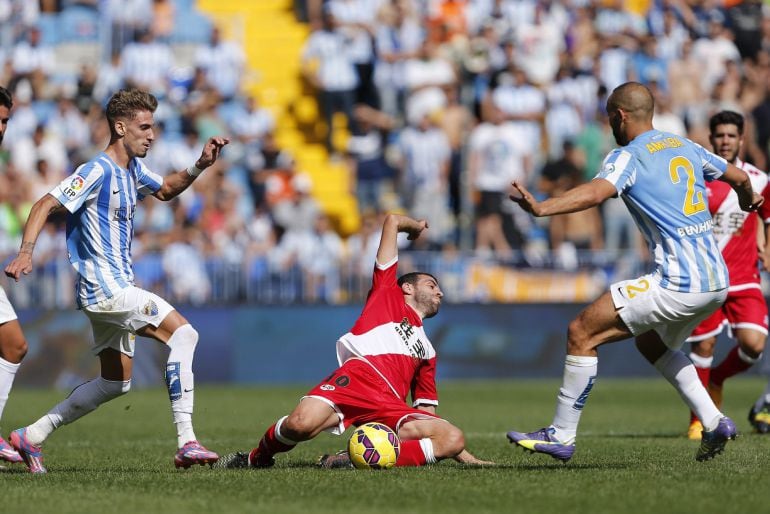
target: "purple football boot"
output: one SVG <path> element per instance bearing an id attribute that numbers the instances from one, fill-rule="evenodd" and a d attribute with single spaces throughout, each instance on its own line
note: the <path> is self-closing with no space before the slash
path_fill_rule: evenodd
<path id="1" fill-rule="evenodd" d="M 563 462 L 567 462 L 572 456 L 575 450 L 575 446 L 574 442 L 570 444 L 564 444 L 556 440 L 554 436 L 555 430 L 553 427 L 547 427 L 531 433 L 524 433 L 513 431 L 507 432 L 507 437 L 511 443 L 514 443 L 531 452 L 543 453 L 548 455 Z"/>

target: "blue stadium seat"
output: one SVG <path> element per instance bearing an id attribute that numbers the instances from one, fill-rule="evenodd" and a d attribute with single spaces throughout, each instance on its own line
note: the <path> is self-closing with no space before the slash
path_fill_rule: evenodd
<path id="1" fill-rule="evenodd" d="M 194 11 L 176 13 L 174 24 L 174 28 L 170 38 L 172 43 L 189 43 L 202 44 L 208 41 L 212 26 L 211 21 L 206 17 Z"/>
<path id="2" fill-rule="evenodd" d="M 195 11 L 195 6 L 196 0 L 175 0 L 173 1 L 175 8 L 175 12 L 177 16 L 183 13 L 189 13 Z"/>
<path id="3" fill-rule="evenodd" d="M 60 13 L 59 20 L 59 25 L 61 32 L 60 37 L 62 42 L 94 42 L 98 41 L 100 24 L 99 15 L 95 10 L 82 6 L 75 5 L 67 8 Z"/>
<path id="4" fill-rule="evenodd" d="M 41 13 L 37 22 L 37 27 L 40 29 L 42 44 L 47 45 L 54 46 L 59 43 L 59 15 L 55 13 Z"/>

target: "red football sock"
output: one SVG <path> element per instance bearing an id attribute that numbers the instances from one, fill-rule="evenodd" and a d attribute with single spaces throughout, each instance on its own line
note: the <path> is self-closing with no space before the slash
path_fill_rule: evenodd
<path id="1" fill-rule="evenodd" d="M 735 346 L 718 366 L 713 369 L 710 378 L 710 382 L 718 386 L 722 386 L 725 379 L 729 378 L 750 368 L 753 364 L 745 361 L 738 355 L 739 347 Z"/>
<path id="2" fill-rule="evenodd" d="M 250 452 L 249 459 L 252 465 L 269 461 L 276 453 L 287 452 L 293 449 L 297 445 L 290 445 L 280 441 L 276 435 L 276 424 L 272 424 L 267 430 L 260 441 L 259 445 Z"/>
<path id="3" fill-rule="evenodd" d="M 699 379 L 703 386 L 707 387 L 710 379 L 711 371 L 711 367 L 705 368 L 694 365 L 695 369 Z M 698 419 L 694 412 L 690 411 L 690 422 L 692 423 Z"/>
<path id="4" fill-rule="evenodd" d="M 403 466 L 421 466 L 426 464 L 426 459 L 419 440 L 409 440 L 403 441 L 402 439 L 399 456 L 396 462 L 396 466 L 400 467 Z"/>

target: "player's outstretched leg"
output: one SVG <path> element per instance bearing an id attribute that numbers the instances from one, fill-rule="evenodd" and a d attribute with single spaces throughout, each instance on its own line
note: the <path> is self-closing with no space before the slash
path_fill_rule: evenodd
<path id="1" fill-rule="evenodd" d="M 14 430 L 9 437 L 10 443 L 22 458 L 25 463 L 28 467 L 31 473 L 36 474 L 43 474 L 48 472 L 43 465 L 43 458 L 41 446 L 36 446 L 30 443 L 27 437 L 27 427 Z"/>
<path id="2" fill-rule="evenodd" d="M 528 433 L 523 433 L 515 431 L 511 431 L 506 434 L 509 441 L 531 452 L 543 453 L 563 462 L 567 462 L 573 456 L 575 449 L 575 443 L 566 444 L 559 441 L 555 438 L 555 430 L 552 426 Z"/>
<path id="3" fill-rule="evenodd" d="M 281 434 L 281 429 L 288 416 L 284 416 L 266 430 L 257 447 L 248 452 L 237 452 L 225 455 L 220 460 L 214 467 L 221 469 L 262 468 L 267 468 L 272 467 L 275 463 L 273 456 L 277 453 L 290 451 L 296 446 L 297 442 L 289 439 L 285 436 Z"/>
<path id="4" fill-rule="evenodd" d="M 737 436 L 737 430 L 734 423 L 730 418 L 725 416 L 720 419 L 716 428 L 709 431 L 704 430 L 702 434 L 701 444 L 696 454 L 696 461 L 702 461 L 708 460 L 723 452 L 726 444 L 728 440 L 734 440 Z"/>
<path id="5" fill-rule="evenodd" d="M 11 463 L 18 463 L 23 461 L 23 460 L 19 453 L 7 442 L 0 436 L 0 460 L 2 460 Z"/>

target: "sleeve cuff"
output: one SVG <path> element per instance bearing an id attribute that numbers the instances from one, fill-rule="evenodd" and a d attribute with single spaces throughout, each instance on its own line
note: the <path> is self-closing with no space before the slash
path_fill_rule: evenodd
<path id="1" fill-rule="evenodd" d="M 413 403 L 413 407 L 417 407 L 421 405 L 439 406 L 438 405 L 438 400 L 437 400 L 418 398 Z"/>

